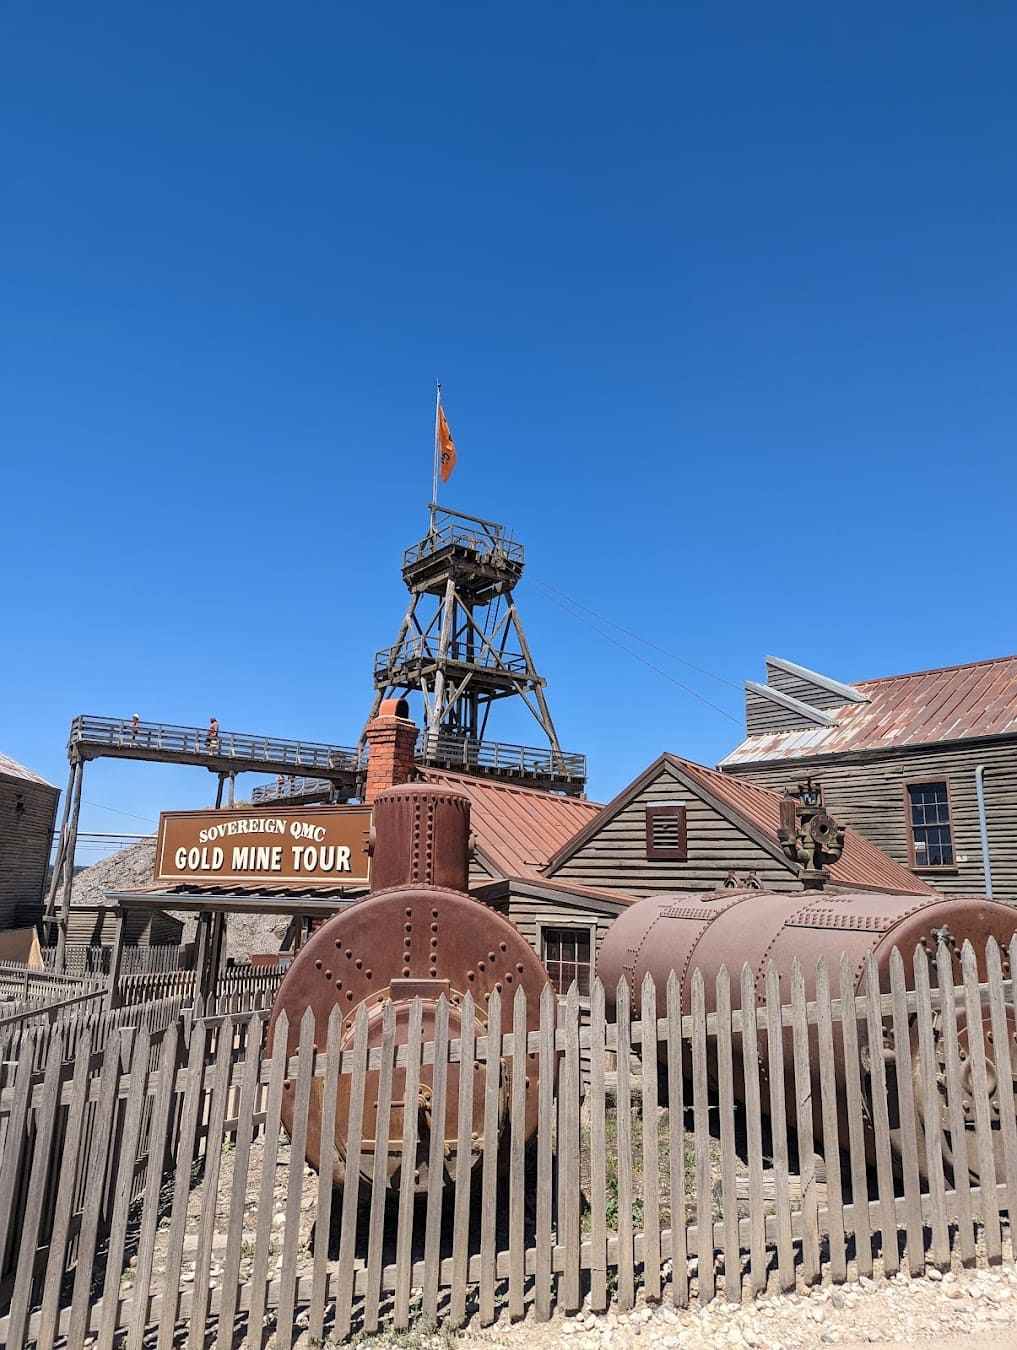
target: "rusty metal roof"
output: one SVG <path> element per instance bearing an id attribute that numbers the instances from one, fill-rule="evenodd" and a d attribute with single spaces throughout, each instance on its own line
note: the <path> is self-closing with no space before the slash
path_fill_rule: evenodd
<path id="1" fill-rule="evenodd" d="M 754 785 L 741 778 L 668 755 L 667 759 L 707 796 L 726 806 L 780 852 L 777 837 L 780 820 L 780 794 Z M 935 890 L 858 833 L 848 827 L 841 859 L 829 867 L 832 884 L 841 887 L 909 894 L 939 894 Z"/>
<path id="2" fill-rule="evenodd" d="M 470 824 L 476 837 L 478 854 L 503 877 L 537 877 L 550 858 L 604 808 L 588 801 L 455 773 L 420 768 L 417 775 L 425 782 L 448 786 L 466 794 L 471 802 Z"/>
<path id="3" fill-rule="evenodd" d="M 601 823 L 606 824 L 640 796 L 661 774 L 669 771 L 692 792 L 709 803 L 768 851 L 791 872 L 794 868 L 781 851 L 777 833 L 780 822 L 780 794 L 757 786 L 741 778 L 665 753 L 642 773 L 607 806 L 602 809 L 603 821 L 591 820 L 552 858 L 550 876 L 596 835 Z M 847 828 L 842 858 L 830 868 L 832 885 L 843 888 L 935 896 L 936 891 L 855 831 Z"/>
<path id="4" fill-rule="evenodd" d="M 851 683 L 853 688 L 869 701 L 824 708 L 824 713 L 832 717 L 835 725 L 758 733 L 748 736 L 720 762 L 722 767 L 776 760 L 794 760 L 939 743 L 1017 733 L 1017 655 L 990 660 Z"/>
<path id="5" fill-rule="evenodd" d="M 20 764 L 7 755 L 0 753 L 0 775 L 16 778 L 53 788 L 48 781 Z"/>

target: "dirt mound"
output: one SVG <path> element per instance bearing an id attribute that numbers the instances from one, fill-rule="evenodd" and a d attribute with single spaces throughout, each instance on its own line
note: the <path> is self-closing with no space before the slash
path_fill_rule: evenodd
<path id="1" fill-rule="evenodd" d="M 152 886 L 155 870 L 155 837 L 132 844 L 85 869 L 75 876 L 72 889 L 72 905 L 101 904 L 108 892 L 139 890 Z M 226 920 L 226 955 L 238 961 L 245 961 L 254 953 L 278 952 L 289 921 L 287 916 L 259 916 L 244 914 L 230 914 Z M 184 941 L 192 941 L 195 935 L 196 917 L 193 912 L 175 911 L 167 905 L 167 912 L 185 924 Z"/>
<path id="2" fill-rule="evenodd" d="M 107 891 L 130 891 L 152 885 L 155 868 L 155 837 L 132 844 L 86 868 L 74 877 L 72 888 L 72 905 L 102 904 Z"/>

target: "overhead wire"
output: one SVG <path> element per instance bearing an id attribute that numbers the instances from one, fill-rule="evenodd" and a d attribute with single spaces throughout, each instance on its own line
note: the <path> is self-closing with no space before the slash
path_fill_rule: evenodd
<path id="1" fill-rule="evenodd" d="M 742 692 L 741 686 L 664 648 L 619 624 L 539 578 L 529 578 L 546 592 L 552 592 L 578 609 L 584 611 L 604 623 L 663 655 L 740 693 Z"/>
<path id="2" fill-rule="evenodd" d="M 83 804 L 91 807 L 121 815 L 150 824 L 157 824 L 153 818 L 145 817 L 117 808 L 83 799 Z"/>
<path id="3" fill-rule="evenodd" d="M 584 623 L 600 636 L 667 680 L 690 696 L 740 727 L 741 720 L 677 679 L 669 672 L 663 669 L 594 624 L 578 610 L 586 609 L 590 614 L 595 612 L 576 602 L 571 602 L 569 597 L 560 592 L 551 594 L 557 589 L 538 582 L 545 592 L 545 598 L 579 621 Z M 647 641 L 646 645 L 650 646 L 666 655 L 673 655 Z M 732 688 L 738 688 L 717 676 L 711 676 Z M 576 604 L 577 608 L 571 610 L 563 600 Z M 627 634 L 639 641 L 645 641 L 634 634 Z M 627 633 L 620 625 L 611 625 Z M 603 622 L 612 623 L 612 621 L 603 618 Z M 706 675 L 711 672 L 701 671 Z M 691 666 L 690 662 L 682 662 Z M 673 658 L 682 661 L 680 657 Z M 693 665 L 693 669 L 700 669 Z M 558 599 L 559 594 L 563 599 Z"/>

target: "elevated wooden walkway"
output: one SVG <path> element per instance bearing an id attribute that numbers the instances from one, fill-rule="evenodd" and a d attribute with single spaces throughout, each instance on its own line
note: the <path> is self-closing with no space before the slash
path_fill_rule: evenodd
<path id="1" fill-rule="evenodd" d="M 207 727 L 193 727 L 88 715 L 76 716 L 71 725 L 68 753 L 71 763 L 107 757 L 202 766 L 223 775 L 251 772 L 292 774 L 309 772 L 354 796 L 357 776 L 367 759 L 359 749 L 306 741 L 300 741 L 222 730 L 214 738 Z"/>
<path id="2" fill-rule="evenodd" d="M 435 736 L 425 734 L 420 738 L 415 759 L 420 766 L 467 774 L 571 796 L 581 796 L 586 783 L 587 767 L 585 755 L 549 748 L 530 747 L 500 742 L 484 741 L 442 733 Z M 259 785 L 252 790 L 251 799 L 257 805 L 280 802 L 296 805 L 322 801 L 331 792 L 331 783 L 327 778 L 302 775 L 284 775 L 283 781 Z"/>

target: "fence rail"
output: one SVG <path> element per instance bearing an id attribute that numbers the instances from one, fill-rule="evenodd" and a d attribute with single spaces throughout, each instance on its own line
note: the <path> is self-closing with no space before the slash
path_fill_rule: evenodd
<path id="1" fill-rule="evenodd" d="M 633 1305 L 638 1290 L 682 1306 L 864 1275 L 974 1261 L 977 1240 L 991 1263 L 1001 1258 L 1004 1219 L 1017 1203 L 1017 1117 L 1010 1064 L 996 1077 L 992 1046 L 1009 1047 L 1017 1022 L 1010 962 L 1017 963 L 1017 940 L 1009 952 L 964 950 L 958 965 L 943 945 L 933 963 L 920 948 L 908 968 L 895 954 L 884 991 L 871 958 L 859 989 L 853 967 L 768 974 L 758 1003 L 754 971 L 665 988 L 619 986 L 614 1019 L 597 981 L 585 1012 L 574 988 L 563 1004 L 545 992 L 537 1030 L 528 1032 L 523 993 L 504 1011 L 498 990 L 483 1007 L 437 1001 L 426 1039 L 419 1000 L 404 1027 L 388 1004 L 377 1035 L 365 1004 L 350 1027 L 338 1008 L 325 1029 L 306 1013 L 288 1053 L 267 1054 L 264 1011 L 99 1030 L 95 1020 L 22 1038 L 18 1061 L 0 1066 L 0 1342 L 48 1347 L 61 1338 L 169 1346 L 187 1323 L 191 1345 L 243 1335 L 257 1347 L 274 1324 L 278 1345 L 291 1344 L 301 1318 L 313 1339 L 408 1326 L 415 1313 L 456 1326 L 474 1311 L 489 1324 L 503 1306 L 513 1318 L 579 1310 L 586 1292 L 594 1311 Z M 321 1138 L 342 1138 L 348 1185 L 341 1192 L 303 1163 L 312 1094 L 322 1103 Z M 523 1125 L 534 1093 L 538 1129 L 531 1145 Z M 273 1044 L 286 1047 L 289 1028 L 280 1014 Z M 280 1128 L 289 1101 L 291 1138 Z"/>

